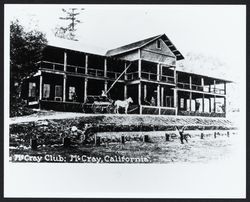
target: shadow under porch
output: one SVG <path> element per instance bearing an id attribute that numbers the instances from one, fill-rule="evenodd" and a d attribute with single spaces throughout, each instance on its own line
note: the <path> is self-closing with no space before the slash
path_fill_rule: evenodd
<path id="1" fill-rule="evenodd" d="M 226 97 L 224 96 L 218 96 L 207 94 L 183 91 L 179 90 L 177 92 L 177 97 L 178 115 L 195 116 L 217 117 L 225 117 L 226 115 L 225 109 L 226 107 Z"/>

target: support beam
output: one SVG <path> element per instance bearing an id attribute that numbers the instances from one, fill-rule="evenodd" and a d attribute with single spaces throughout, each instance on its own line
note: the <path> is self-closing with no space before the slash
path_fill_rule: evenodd
<path id="1" fill-rule="evenodd" d="M 141 59 L 139 59 L 138 62 L 138 78 L 141 79 Z"/>
<path id="2" fill-rule="evenodd" d="M 204 94 L 202 94 L 202 112 L 204 112 L 205 107 L 204 104 L 205 106 L 204 98 Z"/>
<path id="3" fill-rule="evenodd" d="M 144 87 L 144 101 L 147 97 L 147 85 L 145 83 L 143 87 Z"/>
<path id="4" fill-rule="evenodd" d="M 177 82 L 177 78 L 178 76 L 176 72 L 176 68 L 174 68 L 174 81 L 175 85 Z"/>
<path id="5" fill-rule="evenodd" d="M 84 102 L 86 102 L 87 98 L 87 91 L 88 79 L 86 78 L 84 78 Z"/>
<path id="6" fill-rule="evenodd" d="M 204 91 L 204 78 L 202 76 L 201 81 L 202 91 Z"/>
<path id="7" fill-rule="evenodd" d="M 124 99 L 127 99 L 127 85 L 125 83 L 124 88 Z"/>
<path id="8" fill-rule="evenodd" d="M 224 82 L 224 93 L 226 96 L 226 82 Z"/>
<path id="9" fill-rule="evenodd" d="M 39 83 L 39 100 L 42 100 L 43 94 L 42 96 L 43 92 L 43 80 L 42 71 L 41 73 Z"/>
<path id="10" fill-rule="evenodd" d="M 160 85 L 158 83 L 157 88 L 157 106 L 160 106 Z"/>
<path id="11" fill-rule="evenodd" d="M 138 85 L 138 104 L 141 105 L 141 81 Z"/>
<path id="12" fill-rule="evenodd" d="M 214 94 L 214 111 L 216 114 L 216 96 Z"/>
<path id="13" fill-rule="evenodd" d="M 165 105 L 164 104 L 164 87 L 161 87 L 161 106 Z"/>
<path id="14" fill-rule="evenodd" d="M 189 88 L 192 89 L 192 78 L 193 77 L 189 76 Z"/>
<path id="15" fill-rule="evenodd" d="M 160 64 L 158 62 L 157 67 L 157 81 L 160 81 Z"/>
<path id="16" fill-rule="evenodd" d="M 192 111 L 192 106 L 191 108 L 192 102 L 192 92 L 190 92 L 189 95 L 189 111 Z"/>
<path id="17" fill-rule="evenodd" d="M 107 58 L 105 58 L 104 61 L 104 77 L 107 77 Z M 105 92 L 106 92 L 106 91 L 105 90 Z"/>
<path id="18" fill-rule="evenodd" d="M 88 74 L 88 55 L 86 53 L 85 58 L 85 74 Z"/>
<path id="19" fill-rule="evenodd" d="M 224 112 L 226 116 L 226 97 L 224 97 Z"/>
<path id="20" fill-rule="evenodd" d="M 213 112 L 212 111 L 211 106 L 211 98 L 209 98 L 209 113 Z"/>
<path id="21" fill-rule="evenodd" d="M 63 102 L 67 101 L 66 100 L 66 83 L 67 75 L 65 75 L 67 74 L 63 75 Z"/>
<path id="22" fill-rule="evenodd" d="M 104 91 L 107 92 L 108 86 L 108 81 L 104 81 Z"/>
<path id="23" fill-rule="evenodd" d="M 216 80 L 214 80 L 214 93 L 216 93 Z"/>
<path id="24" fill-rule="evenodd" d="M 174 107 L 176 108 L 175 115 L 179 114 L 178 113 L 178 94 L 177 89 L 174 89 Z"/>
<path id="25" fill-rule="evenodd" d="M 67 77 L 66 72 L 63 76 L 63 102 L 67 101 L 66 100 L 66 81 Z M 68 71 L 67 70 L 67 54 L 68 53 L 64 52 L 64 72 Z"/>

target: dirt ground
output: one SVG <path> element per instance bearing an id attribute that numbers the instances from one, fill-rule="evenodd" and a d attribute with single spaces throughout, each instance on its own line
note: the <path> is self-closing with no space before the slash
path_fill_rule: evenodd
<path id="1" fill-rule="evenodd" d="M 186 130 L 184 134 L 189 134 L 188 141 L 181 144 L 177 131 L 173 130 L 170 125 L 185 121 L 188 126 L 188 119 L 158 116 L 160 117 L 152 116 L 134 116 L 88 115 L 79 113 L 45 112 L 42 111 L 33 115 L 11 119 L 9 145 L 10 162 L 51 162 L 58 163 L 62 162 L 73 163 L 165 163 L 188 162 L 192 163 L 199 162 L 208 162 L 229 157 L 237 144 L 239 135 L 236 130 L 230 130 L 230 135 L 228 138 L 226 128 L 223 130 L 203 130 L 199 127 L 194 130 Z M 84 124 L 94 122 L 98 125 L 99 131 L 95 131 L 96 137 L 99 137 L 100 144 L 96 145 L 92 142 L 82 144 L 79 137 L 79 131 L 82 132 Z M 189 120 L 194 123 L 192 129 L 196 123 L 201 124 L 207 121 L 206 119 L 193 118 Z M 32 150 L 30 140 L 36 138 L 38 145 L 37 150 Z M 64 148 L 63 141 L 64 137 L 70 137 L 70 146 Z M 100 124 L 109 124 L 114 125 L 110 128 L 106 128 L 104 132 L 100 128 Z M 217 123 L 217 119 L 212 118 L 208 120 L 213 123 Z M 72 132 L 72 127 L 77 127 L 77 132 Z M 169 134 L 170 138 L 167 142 L 165 134 Z M 156 129 L 154 126 L 152 131 L 150 126 L 159 124 Z M 231 122 L 224 121 L 219 124 L 226 124 Z M 124 136 L 124 143 L 121 142 L 121 136 Z M 204 133 L 204 138 L 201 140 L 201 133 Z M 215 139 L 214 132 L 219 132 Z M 145 135 L 149 137 L 145 143 Z M 163 131 L 160 129 L 168 129 Z M 119 131 L 121 129 L 126 131 Z"/>

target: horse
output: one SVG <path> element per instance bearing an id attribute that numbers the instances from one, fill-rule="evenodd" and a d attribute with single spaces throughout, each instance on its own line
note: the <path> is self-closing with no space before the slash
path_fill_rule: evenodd
<path id="1" fill-rule="evenodd" d="M 119 114 L 119 108 L 125 108 L 125 114 L 127 114 L 127 111 L 130 103 L 133 103 L 133 101 L 131 97 L 128 97 L 130 98 L 123 100 L 125 101 L 120 100 L 116 100 L 114 103 L 115 109 L 115 113 Z"/>

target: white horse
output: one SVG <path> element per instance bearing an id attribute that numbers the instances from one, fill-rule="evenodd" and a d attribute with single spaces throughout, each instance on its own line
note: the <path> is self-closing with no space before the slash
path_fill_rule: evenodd
<path id="1" fill-rule="evenodd" d="M 133 101 L 131 97 L 128 97 L 130 98 L 123 100 L 125 101 L 119 100 L 115 101 L 114 105 L 115 107 L 115 113 L 119 114 L 119 108 L 125 108 L 125 114 L 127 114 L 127 111 L 130 103 L 133 103 Z"/>

